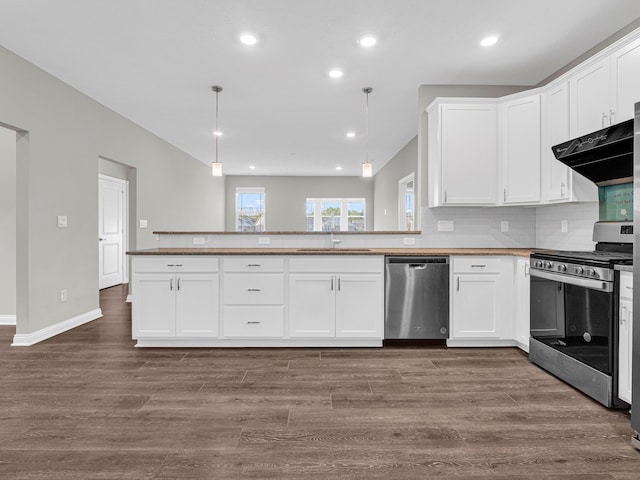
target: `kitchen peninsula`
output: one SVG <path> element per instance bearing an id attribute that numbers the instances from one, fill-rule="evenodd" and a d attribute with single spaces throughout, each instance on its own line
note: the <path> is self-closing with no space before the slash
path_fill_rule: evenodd
<path id="1" fill-rule="evenodd" d="M 526 346 L 518 341 L 517 334 L 520 330 L 515 322 L 514 282 L 518 274 L 519 262 L 526 262 L 533 249 L 513 248 L 409 248 L 309 247 L 306 241 L 304 247 L 243 248 L 187 246 L 192 240 L 179 246 L 128 252 L 132 259 L 132 334 L 139 347 L 382 347 L 384 332 L 384 265 L 386 256 L 406 255 L 417 256 L 451 255 L 453 267 L 450 282 L 460 284 L 460 280 L 486 281 L 495 296 L 487 325 L 479 325 L 476 332 L 452 327 L 448 345 L 456 346 Z M 180 235 L 185 238 L 209 235 L 205 232 L 154 232 L 163 236 Z M 454 300 L 452 314 L 456 312 Z"/>

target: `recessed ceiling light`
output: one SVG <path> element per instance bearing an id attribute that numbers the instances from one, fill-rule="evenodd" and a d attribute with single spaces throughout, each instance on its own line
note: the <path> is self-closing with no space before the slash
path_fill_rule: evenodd
<path id="1" fill-rule="evenodd" d="M 346 135 L 348 138 L 352 138 L 356 136 L 356 133 L 352 131 L 350 131 L 346 133 Z"/>
<path id="2" fill-rule="evenodd" d="M 498 37 L 496 36 L 489 36 L 487 37 L 486 37 L 479 43 L 483 46 L 489 46 L 493 45 L 498 42 Z"/>
<path id="3" fill-rule="evenodd" d="M 253 45 L 257 43 L 257 38 L 252 34 L 246 33 L 248 34 L 243 34 L 240 38 L 240 40 L 243 44 L 248 45 Z"/>
<path id="4" fill-rule="evenodd" d="M 334 69 L 329 72 L 329 76 L 333 78 L 340 78 L 343 76 L 343 72 L 341 70 L 337 69 Z"/>
<path id="5" fill-rule="evenodd" d="M 362 38 L 358 42 L 361 46 L 366 47 L 370 47 L 375 45 L 377 41 L 374 37 L 370 36 L 366 36 Z"/>
<path id="6" fill-rule="evenodd" d="M 336 170 L 339 171 L 343 170 L 342 169 L 342 166 L 336 166 Z"/>
<path id="7" fill-rule="evenodd" d="M 255 170 L 256 166 L 255 165 L 251 165 L 250 164 L 249 169 L 254 170 Z"/>
<path id="8" fill-rule="evenodd" d="M 223 132 L 218 130 L 217 130 L 212 133 L 216 136 L 222 136 L 223 134 Z"/>

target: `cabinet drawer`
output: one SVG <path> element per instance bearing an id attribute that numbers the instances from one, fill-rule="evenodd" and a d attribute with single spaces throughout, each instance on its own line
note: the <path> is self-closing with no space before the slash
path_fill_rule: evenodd
<path id="1" fill-rule="evenodd" d="M 283 337 L 284 333 L 284 307 L 280 306 L 276 307 L 266 307 L 262 306 L 258 307 L 244 306 L 226 306 L 223 313 L 224 317 L 224 333 L 225 337 Z"/>
<path id="2" fill-rule="evenodd" d="M 160 273 L 191 272 L 218 272 L 218 257 L 196 256 L 183 255 L 185 256 L 133 256 L 132 267 L 133 272 L 144 273 Z"/>
<path id="3" fill-rule="evenodd" d="M 620 272 L 620 297 L 624 298 L 633 299 L 633 274 L 630 272 Z"/>
<path id="4" fill-rule="evenodd" d="M 502 260 L 498 257 L 486 257 L 452 257 L 453 269 L 453 273 L 500 273 L 501 271 Z"/>
<path id="5" fill-rule="evenodd" d="M 223 268 L 225 272 L 237 272 L 242 273 L 247 272 L 259 272 L 276 273 L 284 271 L 284 258 L 280 257 L 267 257 L 252 256 L 248 257 L 224 257 L 224 266 Z"/>
<path id="6" fill-rule="evenodd" d="M 384 269 L 384 257 L 380 256 L 337 256 L 301 256 L 291 257 L 289 261 L 289 271 L 299 273 L 382 273 Z"/>
<path id="7" fill-rule="evenodd" d="M 284 276 L 281 274 L 257 274 L 253 275 L 245 274 L 224 274 L 224 303 L 229 305 L 233 304 L 238 305 L 280 305 L 284 303 Z"/>

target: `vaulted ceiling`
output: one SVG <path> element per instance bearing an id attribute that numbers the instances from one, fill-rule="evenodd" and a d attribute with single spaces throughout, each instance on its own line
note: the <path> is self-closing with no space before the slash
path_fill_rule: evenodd
<path id="1" fill-rule="evenodd" d="M 215 95 L 210 86 L 223 86 L 219 99 L 220 130 L 219 153 L 226 174 L 287 175 L 358 175 L 365 156 L 365 97 L 361 87 L 374 87 L 369 99 L 370 157 L 376 171 L 417 134 L 418 87 L 423 84 L 479 84 L 534 85 L 639 17 L 639 0 L 143 0 L 1 0 L 0 5 L 0 44 L 207 164 L 214 158 Z M 357 42 L 363 35 L 374 35 L 378 43 L 366 49 Z M 242 44 L 238 38 L 249 31 L 258 39 L 252 47 Z M 481 38 L 496 34 L 500 40 L 491 47 L 481 47 Z M 334 68 L 342 69 L 342 78 L 331 78 L 327 73 Z M 357 134 L 350 139 L 345 135 L 349 130 Z"/>

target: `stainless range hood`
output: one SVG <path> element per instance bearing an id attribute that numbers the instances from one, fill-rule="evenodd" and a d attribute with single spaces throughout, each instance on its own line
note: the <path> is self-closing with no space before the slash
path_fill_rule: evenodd
<path id="1" fill-rule="evenodd" d="M 603 186 L 633 182 L 633 148 L 634 120 L 629 120 L 552 147 L 552 151 L 557 159 L 599 186 Z"/>

